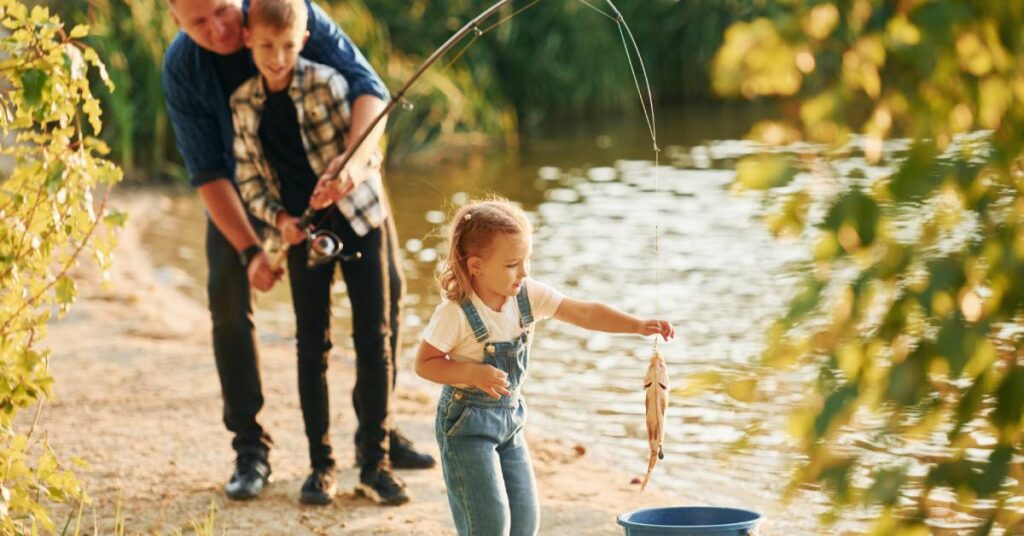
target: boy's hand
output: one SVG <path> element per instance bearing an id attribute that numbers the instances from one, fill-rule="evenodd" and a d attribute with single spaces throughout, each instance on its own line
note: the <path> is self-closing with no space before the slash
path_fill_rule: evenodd
<path id="1" fill-rule="evenodd" d="M 341 163 L 345 157 L 345 153 L 333 159 L 319 179 L 310 201 L 312 207 L 319 210 L 343 198 L 367 179 L 372 163 L 365 165 L 359 165 L 355 163 L 355 159 L 350 159 L 343 169 Z"/>
<path id="2" fill-rule="evenodd" d="M 512 393 L 508 389 L 509 385 L 506 373 L 490 365 L 482 364 L 475 370 L 470 383 L 490 396 L 497 399 L 503 395 L 508 396 Z"/>
<path id="3" fill-rule="evenodd" d="M 306 234 L 299 226 L 300 219 L 290 215 L 283 211 L 277 216 L 277 227 L 281 234 L 284 241 L 291 245 L 301 244 L 306 238 Z"/>
<path id="4" fill-rule="evenodd" d="M 310 199 L 310 206 L 319 211 L 345 197 L 354 187 L 350 180 L 347 181 L 340 178 L 328 179 L 321 178 L 317 184 Z"/>
<path id="5" fill-rule="evenodd" d="M 643 320 L 638 333 L 645 336 L 658 334 L 662 336 L 666 342 L 676 334 L 673 326 L 668 320 L 655 320 Z"/>

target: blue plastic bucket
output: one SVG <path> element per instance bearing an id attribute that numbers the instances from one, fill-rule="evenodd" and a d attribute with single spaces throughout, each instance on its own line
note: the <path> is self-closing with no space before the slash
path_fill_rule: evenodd
<path id="1" fill-rule="evenodd" d="M 753 533 L 753 529 L 762 517 L 759 513 L 743 509 L 712 507 L 669 507 L 663 508 L 643 509 L 620 515 L 617 519 L 618 524 L 624 527 L 626 536 L 687 535 L 745 536 Z"/>

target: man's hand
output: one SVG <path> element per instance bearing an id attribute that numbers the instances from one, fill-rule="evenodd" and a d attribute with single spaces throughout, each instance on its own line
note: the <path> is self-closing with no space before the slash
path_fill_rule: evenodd
<path id="1" fill-rule="evenodd" d="M 299 227 L 300 219 L 290 215 L 283 211 L 277 215 L 277 227 L 281 234 L 284 241 L 290 245 L 294 245 L 302 243 L 306 238 L 306 233 Z"/>
<path id="2" fill-rule="evenodd" d="M 256 289 L 264 292 L 269 291 L 282 276 L 285 270 L 281 269 L 274 269 L 268 256 L 265 252 L 261 251 L 251 259 L 247 269 L 247 275 L 251 286 Z"/>

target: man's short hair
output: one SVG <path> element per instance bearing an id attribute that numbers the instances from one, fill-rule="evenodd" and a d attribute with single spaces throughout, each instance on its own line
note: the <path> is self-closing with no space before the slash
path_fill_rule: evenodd
<path id="1" fill-rule="evenodd" d="M 305 0 L 252 0 L 246 22 L 249 27 L 255 24 L 266 25 L 281 30 L 291 28 L 298 24 L 305 27 L 307 17 Z"/>

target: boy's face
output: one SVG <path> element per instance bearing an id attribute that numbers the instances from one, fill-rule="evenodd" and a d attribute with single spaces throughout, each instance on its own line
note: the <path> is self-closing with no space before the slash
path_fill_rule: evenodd
<path id="1" fill-rule="evenodd" d="M 471 256 L 468 260 L 468 265 L 475 282 L 479 294 L 499 295 L 506 297 L 512 297 L 518 294 L 525 279 L 528 275 L 532 250 L 532 241 L 530 236 L 519 233 L 513 234 L 499 233 L 493 240 L 488 252 L 483 257 Z"/>
<path id="2" fill-rule="evenodd" d="M 283 29 L 256 22 L 250 25 L 242 32 L 245 43 L 252 51 L 254 63 L 266 82 L 267 89 L 271 91 L 280 91 L 288 87 L 291 81 L 296 61 L 309 35 L 304 25 L 295 24 L 290 28 Z"/>
<path id="3" fill-rule="evenodd" d="M 236 52 L 243 47 L 242 36 L 242 0 L 171 0 L 170 11 L 173 19 L 184 32 L 201 47 L 217 54 L 228 55 Z"/>

